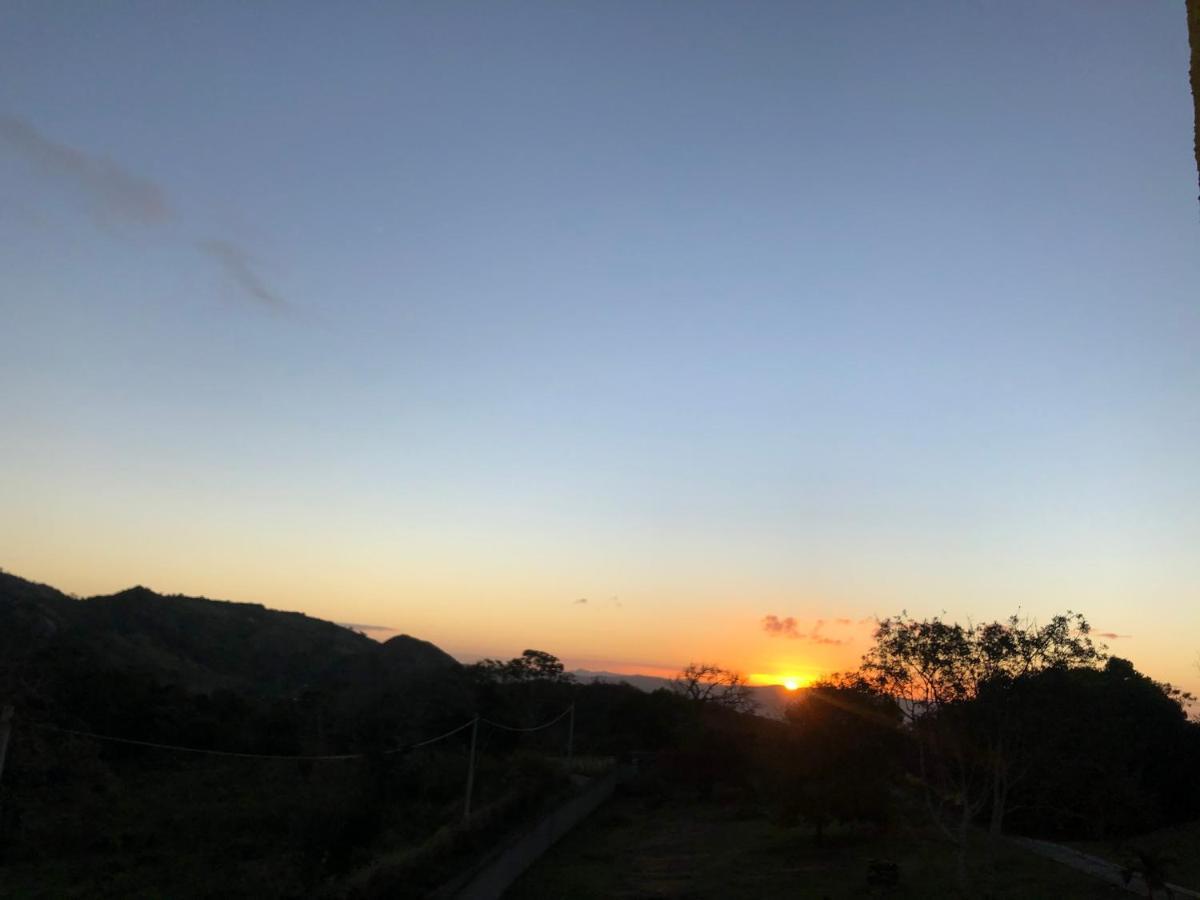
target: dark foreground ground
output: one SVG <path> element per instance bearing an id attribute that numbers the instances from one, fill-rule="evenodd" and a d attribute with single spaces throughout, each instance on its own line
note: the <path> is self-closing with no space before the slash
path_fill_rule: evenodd
<path id="1" fill-rule="evenodd" d="M 920 898 L 957 897 L 953 848 L 911 832 L 885 837 L 852 833 L 831 834 L 819 846 L 810 830 L 802 827 L 782 827 L 761 816 L 701 802 L 618 796 L 562 841 L 506 893 L 507 900 L 599 900 L 673 898 L 694 900 L 834 898 L 887 897 Z M 1057 864 L 1014 848 L 1002 849 L 991 872 L 980 849 L 972 874 L 971 897 L 1067 900 L 1132 896 Z M 870 860 L 894 860 L 900 867 L 900 886 L 888 889 L 870 887 L 866 879 Z"/>
<path id="2" fill-rule="evenodd" d="M 1071 845 L 1083 851 L 1119 864 L 1125 864 L 1139 850 L 1146 851 L 1166 861 L 1168 880 L 1200 892 L 1200 821 L 1166 828 L 1140 837 L 1117 842 L 1076 842 Z"/>

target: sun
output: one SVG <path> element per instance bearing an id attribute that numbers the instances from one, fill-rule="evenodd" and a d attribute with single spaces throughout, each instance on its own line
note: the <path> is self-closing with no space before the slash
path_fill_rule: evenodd
<path id="1" fill-rule="evenodd" d="M 786 690 L 791 691 L 797 690 L 800 686 L 800 679 L 793 677 L 784 678 L 782 683 Z"/>

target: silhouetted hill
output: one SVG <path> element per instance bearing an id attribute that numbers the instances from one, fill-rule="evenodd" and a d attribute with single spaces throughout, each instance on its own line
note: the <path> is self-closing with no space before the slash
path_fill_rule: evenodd
<path id="1" fill-rule="evenodd" d="M 362 679 L 393 681 L 458 666 L 457 662 L 431 643 L 401 634 L 382 645 L 351 629 L 300 613 L 268 609 L 261 605 L 157 593 L 140 585 L 111 595 L 76 600 L 51 587 L 30 582 L 7 573 L 0 573 L 0 644 L 9 659 L 16 657 L 33 663 L 35 656 L 47 665 L 70 663 L 71 670 L 129 670 L 149 675 L 161 683 L 201 692 L 224 688 L 264 695 L 292 694 L 326 683 L 338 672 Z"/>
<path id="2" fill-rule="evenodd" d="M 82 601 L 83 627 L 80 635 L 106 666 L 150 669 L 169 681 L 197 689 L 243 687 L 266 693 L 293 691 L 306 685 L 340 657 L 374 652 L 378 646 L 367 637 L 327 621 L 311 618 L 301 613 L 270 610 L 261 605 L 182 596 L 164 596 L 140 586 L 109 596 L 101 596 Z"/>
<path id="3" fill-rule="evenodd" d="M 452 657 L 430 642 L 404 634 L 400 634 L 388 640 L 380 645 L 380 655 L 386 660 L 388 665 L 404 670 L 456 667 L 460 664 Z"/>
<path id="4" fill-rule="evenodd" d="M 49 586 L 25 580 L 6 572 L 0 571 L 0 652 L 6 660 L 27 657 L 55 638 L 78 621 L 81 607 L 78 601 Z"/>
<path id="5" fill-rule="evenodd" d="M 393 692 L 405 686 L 416 685 L 427 687 L 432 681 L 445 678 L 448 673 L 460 671 L 462 667 L 455 659 L 430 642 L 403 634 L 396 636 L 381 644 L 373 642 L 372 652 L 349 655 L 334 661 L 325 671 L 321 686 L 329 690 L 342 691 L 357 686 L 360 691 L 368 691 L 375 694 Z"/>

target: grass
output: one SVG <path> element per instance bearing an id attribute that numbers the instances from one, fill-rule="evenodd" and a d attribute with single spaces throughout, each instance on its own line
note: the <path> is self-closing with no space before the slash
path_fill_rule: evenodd
<path id="1" fill-rule="evenodd" d="M 919 834 L 880 836 L 850 831 L 828 834 L 820 844 L 806 827 L 783 827 L 762 816 L 709 803 L 681 800 L 654 802 L 633 796 L 618 796 L 556 846 L 505 893 L 507 900 L 609 900 L 655 898 L 789 900 L 868 897 L 929 898 L 958 897 L 954 848 Z M 1011 847 L 1000 848 L 993 870 L 984 863 L 982 850 L 974 854 L 969 896 L 981 898 L 1054 898 L 1058 900 L 1128 896 L 1062 865 Z M 894 888 L 873 888 L 866 883 L 869 863 L 880 858 L 899 863 L 900 885 Z"/>
<path id="2" fill-rule="evenodd" d="M 109 768 L 93 763 L 91 779 L 76 777 L 68 783 L 49 780 L 6 792 L 2 813 L 8 826 L 0 831 L 0 898 L 183 898 L 188 897 L 255 898 L 341 896 L 365 882 L 402 876 L 407 884 L 429 887 L 452 875 L 511 830 L 535 818 L 571 784 L 562 765 L 532 757 L 480 758 L 477 772 L 475 810 L 470 829 L 459 827 L 466 765 L 461 755 L 398 758 L 390 778 L 380 781 L 362 761 L 338 761 L 306 770 L 287 761 L 170 759 L 157 766 L 136 760 Z"/>
<path id="3" fill-rule="evenodd" d="M 1196 890 L 1200 890 L 1200 821 L 1163 829 L 1117 843 L 1111 842 L 1072 842 L 1072 846 L 1084 852 L 1124 865 L 1129 857 L 1129 851 L 1135 847 L 1167 855 L 1171 860 L 1168 870 L 1168 878 L 1171 882 Z"/>

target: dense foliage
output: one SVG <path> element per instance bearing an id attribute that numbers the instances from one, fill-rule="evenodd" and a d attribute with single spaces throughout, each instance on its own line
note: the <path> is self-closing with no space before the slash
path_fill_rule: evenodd
<path id="1" fill-rule="evenodd" d="M 0 795 L 0 861 L 6 881 L 35 896 L 391 896 L 424 892 L 571 791 L 570 773 L 599 757 L 624 760 L 638 770 L 628 789 L 647 797 L 728 804 L 735 813 L 810 824 L 819 837 L 832 829 L 938 829 L 966 852 L 978 827 L 1059 838 L 1109 839 L 1200 817 L 1200 724 L 1187 719 L 1184 696 L 1095 647 L 1082 617 L 1067 614 L 1041 627 L 1015 620 L 972 626 L 902 616 L 882 621 L 860 670 L 797 692 L 783 719 L 755 715 L 742 677 L 717 665 L 691 665 L 668 688 L 648 692 L 617 683 L 577 683 L 551 653 L 529 649 L 516 658 L 462 666 L 432 645 L 404 635 L 381 644 L 334 624 L 251 605 L 156 595 L 144 589 L 84 601 L 0 573 L 0 695 L 18 708 Z M 75 731 L 239 753 L 293 755 L 360 754 L 351 760 L 306 761 L 203 756 L 96 740 Z M 473 729 L 478 749 L 473 815 L 463 823 L 465 779 Z"/>

